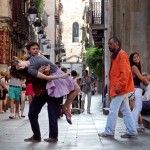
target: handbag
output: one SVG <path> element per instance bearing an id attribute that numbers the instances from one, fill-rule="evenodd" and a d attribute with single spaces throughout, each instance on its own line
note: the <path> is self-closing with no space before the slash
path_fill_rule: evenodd
<path id="1" fill-rule="evenodd" d="M 8 90 L 7 89 L 3 87 L 3 93 L 5 96 L 8 92 Z"/>

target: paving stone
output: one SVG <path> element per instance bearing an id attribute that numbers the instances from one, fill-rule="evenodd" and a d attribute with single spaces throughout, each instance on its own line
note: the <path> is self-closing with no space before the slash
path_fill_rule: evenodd
<path id="1" fill-rule="evenodd" d="M 32 133 L 30 125 L 28 118 L 18 119 L 14 119 L 12 120 L 8 119 L 10 113 L 8 112 L 0 115 L 0 150 L 58 150 L 114 150 L 130 150 L 128 149 L 137 150 L 149 150 L 150 140 L 150 130 L 146 129 L 145 132 L 139 133 L 138 137 L 134 139 L 123 139 L 119 136 L 126 132 L 124 123 L 122 118 L 118 117 L 117 124 L 115 132 L 115 139 L 102 138 L 98 136 L 98 133 L 103 132 L 105 128 L 106 122 L 108 116 L 104 115 L 102 110 L 101 99 L 101 95 L 93 95 L 92 98 L 91 114 L 90 115 L 85 112 L 81 114 L 76 114 L 72 116 L 73 125 L 69 125 L 66 121 L 65 117 L 58 119 L 59 131 L 59 139 L 57 143 L 46 143 L 43 139 L 48 137 L 48 125 L 47 106 L 45 105 L 42 110 L 39 116 L 39 122 L 42 136 L 42 141 L 38 143 L 24 142 L 24 139 L 30 137 Z M 28 110 L 28 103 L 26 103 L 25 114 L 27 117 Z"/>

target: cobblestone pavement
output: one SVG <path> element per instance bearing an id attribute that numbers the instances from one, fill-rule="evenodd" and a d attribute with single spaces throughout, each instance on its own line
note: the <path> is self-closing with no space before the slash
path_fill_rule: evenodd
<path id="1" fill-rule="evenodd" d="M 59 124 L 59 139 L 57 143 L 47 143 L 42 140 L 40 143 L 24 142 L 24 138 L 29 138 L 32 134 L 30 124 L 27 117 L 28 107 L 28 102 L 26 102 L 26 108 L 25 110 L 26 118 L 19 119 L 9 119 L 9 112 L 2 114 L 0 114 L 0 150 L 57 150 L 85 150 L 83 149 L 90 150 L 145 150 L 149 150 L 150 140 L 150 130 L 145 129 L 145 132 L 139 133 L 138 137 L 134 139 L 121 139 L 120 136 L 121 134 L 125 133 L 125 127 L 122 118 L 118 118 L 115 137 L 114 139 L 104 138 L 100 138 L 98 135 L 99 132 L 103 132 L 105 127 L 107 116 L 103 115 L 102 111 L 101 102 L 101 95 L 96 95 L 92 97 L 92 101 L 91 114 L 87 114 L 86 111 L 82 114 L 76 114 L 72 116 L 73 124 L 69 125 L 66 121 L 64 117 L 58 120 Z M 42 135 L 42 139 L 48 137 L 48 124 L 47 109 L 46 104 L 42 110 L 39 117 L 40 126 Z"/>

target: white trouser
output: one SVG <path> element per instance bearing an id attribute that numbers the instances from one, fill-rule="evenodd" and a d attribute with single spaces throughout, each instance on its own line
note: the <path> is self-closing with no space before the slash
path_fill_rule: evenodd
<path id="1" fill-rule="evenodd" d="M 129 105 L 128 94 L 124 94 L 122 95 L 116 96 L 112 98 L 110 105 L 109 114 L 108 116 L 106 125 L 104 133 L 110 135 L 114 135 L 115 131 L 115 129 L 117 121 L 118 114 L 119 108 L 121 112 L 122 112 L 125 125 L 126 125 L 126 130 L 127 134 L 133 135 L 137 135 L 137 131 L 134 124 L 130 108 L 129 109 Z"/>
<path id="2" fill-rule="evenodd" d="M 140 113 L 142 109 L 142 89 L 140 88 L 136 88 L 135 91 L 135 102 L 134 107 L 132 111 L 132 113 L 134 121 L 136 128 L 139 128 L 138 120 Z"/>
<path id="3" fill-rule="evenodd" d="M 92 92 L 91 91 L 89 92 L 86 94 L 87 93 L 82 92 L 81 103 L 81 111 L 84 111 L 84 106 L 86 95 L 87 95 L 87 112 L 90 112 L 91 102 L 91 98 Z"/>

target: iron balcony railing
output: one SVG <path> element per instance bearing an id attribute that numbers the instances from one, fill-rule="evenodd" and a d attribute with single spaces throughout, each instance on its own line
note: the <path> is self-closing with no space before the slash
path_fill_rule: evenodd
<path id="1" fill-rule="evenodd" d="M 91 3 L 91 18 L 92 16 L 91 20 L 91 24 L 104 24 L 104 0 L 100 0 L 100 2 L 95 2 Z"/>
<path id="2" fill-rule="evenodd" d="M 13 0 L 12 7 L 12 19 L 15 24 L 16 24 L 16 28 L 20 29 L 17 31 L 21 31 L 21 34 L 28 35 L 29 31 L 29 23 L 26 16 L 25 15 L 25 4 L 26 0 Z"/>

